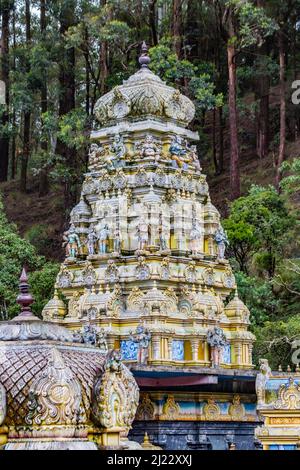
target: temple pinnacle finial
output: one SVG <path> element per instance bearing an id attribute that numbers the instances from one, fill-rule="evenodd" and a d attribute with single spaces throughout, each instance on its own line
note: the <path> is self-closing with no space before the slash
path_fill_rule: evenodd
<path id="1" fill-rule="evenodd" d="M 19 294 L 17 298 L 17 303 L 21 306 L 21 310 L 20 314 L 16 317 L 13 319 L 25 319 L 34 317 L 34 316 L 31 310 L 30 306 L 34 301 L 34 300 L 29 291 L 29 287 L 27 274 L 25 268 L 23 267 L 21 275 L 19 281 Z"/>
<path id="2" fill-rule="evenodd" d="M 140 64 L 142 69 L 148 68 L 148 66 L 151 60 L 149 56 L 148 55 L 148 47 L 145 41 L 143 41 L 141 48 L 141 54 L 139 58 L 139 64 Z"/>

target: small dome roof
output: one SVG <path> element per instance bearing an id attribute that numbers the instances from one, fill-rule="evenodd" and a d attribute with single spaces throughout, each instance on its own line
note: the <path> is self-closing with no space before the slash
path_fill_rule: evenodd
<path id="1" fill-rule="evenodd" d="M 169 300 L 163 293 L 160 289 L 159 291 L 155 285 L 152 289 L 151 289 L 144 295 L 143 300 L 146 303 L 155 301 L 156 302 L 168 302 Z"/>
<path id="2" fill-rule="evenodd" d="M 199 294 L 202 303 L 208 306 L 215 307 L 218 312 L 222 310 L 223 308 L 223 303 L 221 299 L 212 289 L 208 289 L 206 286 L 201 294 Z"/>
<path id="3" fill-rule="evenodd" d="M 206 204 L 204 206 L 204 214 L 205 218 L 212 216 L 211 217 L 219 218 L 220 216 L 220 214 L 216 207 L 212 204 L 211 200 L 209 195 L 208 195 Z"/>
<path id="4" fill-rule="evenodd" d="M 64 302 L 58 297 L 58 292 L 56 288 L 52 299 L 50 299 L 43 309 L 42 314 L 44 319 L 46 319 L 49 317 L 58 316 L 62 316 L 66 314 L 66 307 Z"/>
<path id="5" fill-rule="evenodd" d="M 247 307 L 238 296 L 238 294 L 236 290 L 234 298 L 229 302 L 225 308 L 225 312 L 228 317 L 243 317 L 246 319 L 244 320 L 249 320 L 250 312 L 248 308 Z"/>
<path id="6" fill-rule="evenodd" d="M 73 215 L 84 217 L 90 217 L 92 214 L 91 208 L 90 207 L 85 201 L 82 195 L 80 201 L 76 206 L 75 206 L 71 212 L 71 216 L 75 216 Z"/>
<path id="7" fill-rule="evenodd" d="M 162 118 L 168 121 L 177 122 L 181 125 L 186 126 L 191 122 L 195 114 L 195 107 L 192 101 L 175 89 L 167 85 L 147 67 L 151 60 L 147 54 L 147 48 L 144 44 L 142 50 L 143 53 L 139 61 L 142 68 L 133 75 L 121 85 L 116 87 L 108 93 L 102 96 L 97 102 L 95 108 L 95 113 L 98 120 L 101 124 L 111 124 L 125 120 L 130 120 L 156 118 Z"/>
<path id="8" fill-rule="evenodd" d="M 113 294 L 109 289 L 103 293 L 102 288 L 97 294 L 94 287 L 93 286 L 91 290 L 87 289 L 85 293 L 83 295 L 81 299 L 81 310 L 84 311 L 88 310 L 88 309 L 93 307 L 98 308 L 102 306 L 106 306 L 107 302 L 112 298 Z"/>
<path id="9" fill-rule="evenodd" d="M 224 307 L 221 299 L 213 290 L 206 287 L 205 286 L 203 290 L 199 289 L 197 293 L 194 286 L 191 294 L 192 304 L 192 309 L 198 311 L 207 311 L 208 314 L 210 311 L 216 314 L 222 313 Z"/>

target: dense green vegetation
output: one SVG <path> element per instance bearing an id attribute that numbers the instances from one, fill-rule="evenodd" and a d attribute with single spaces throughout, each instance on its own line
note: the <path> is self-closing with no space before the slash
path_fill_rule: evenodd
<path id="1" fill-rule="evenodd" d="M 52 262 L 47 262 L 43 257 L 38 255 L 34 246 L 24 239 L 19 236 L 15 225 L 8 223 L 7 219 L 4 213 L 2 201 L 0 201 L 0 319 L 5 319 L 15 316 L 19 310 L 16 300 L 18 289 L 18 282 L 23 265 L 29 270 L 35 271 L 30 276 L 31 290 L 35 300 L 32 309 L 35 313 L 39 315 L 46 302 L 52 297 L 55 279 L 59 266 Z"/>
<path id="2" fill-rule="evenodd" d="M 228 253 L 235 269 L 240 296 L 251 309 L 252 328 L 256 335 L 255 357 L 267 356 L 273 367 L 290 363 L 293 339 L 300 338 L 300 290 L 299 225 L 300 157 L 296 150 L 299 143 L 300 121 L 299 107 L 291 103 L 291 82 L 299 78 L 300 0 L 21 0 L 0 0 L 1 33 L 0 78 L 6 85 L 6 104 L 0 106 L 0 190 L 31 195 L 34 202 L 46 197 L 64 197 L 59 206 L 65 209 L 66 224 L 70 209 L 77 201 L 83 174 L 86 168 L 89 131 L 95 125 L 94 108 L 98 97 L 129 77 L 138 67 L 137 60 L 142 39 L 149 43 L 152 69 L 168 83 L 180 89 L 195 102 L 197 113 L 191 127 L 201 135 L 198 151 L 204 171 L 209 176 L 213 194 L 223 204 L 221 208 L 226 216 L 224 223 L 231 243 Z M 32 290 L 35 297 L 34 311 L 40 313 L 42 306 L 51 295 L 58 266 L 49 255 L 46 220 L 40 220 L 25 227 L 26 240 L 19 236 L 16 226 L 8 223 L 5 214 L 13 211 L 0 205 L 0 308 L 2 317 L 13 316 L 18 308 L 15 302 L 19 274 L 23 265 L 29 267 Z M 266 172 L 260 176 L 260 169 L 265 163 Z M 32 204 L 31 212 L 37 212 L 37 204 Z"/>

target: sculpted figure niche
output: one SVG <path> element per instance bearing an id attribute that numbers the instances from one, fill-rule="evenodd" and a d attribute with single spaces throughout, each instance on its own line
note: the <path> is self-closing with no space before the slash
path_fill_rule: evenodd
<path id="1" fill-rule="evenodd" d="M 66 254 L 68 258 L 76 258 L 80 252 L 81 246 L 80 238 L 79 237 L 76 231 L 74 224 L 71 224 L 71 225 L 68 231 L 64 232 L 63 237 L 63 246 L 64 246 L 66 250 Z"/>

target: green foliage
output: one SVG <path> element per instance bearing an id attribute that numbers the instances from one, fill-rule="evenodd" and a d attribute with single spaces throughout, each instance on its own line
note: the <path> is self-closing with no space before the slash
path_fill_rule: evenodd
<path id="1" fill-rule="evenodd" d="M 280 185 L 283 191 L 289 195 L 294 195 L 300 192 L 300 158 L 296 158 L 291 162 L 284 162 L 281 168 L 281 172 L 285 175 L 282 179 Z"/>
<path id="2" fill-rule="evenodd" d="M 235 273 L 239 295 L 240 297 L 250 310 L 251 327 L 261 326 L 268 320 L 275 317 L 279 310 L 280 306 L 280 302 L 274 293 L 272 283 L 268 280 L 260 279 L 256 277 L 250 277 L 239 271 Z"/>
<path id="3" fill-rule="evenodd" d="M 201 63 L 198 65 L 193 65 L 189 60 L 180 60 L 171 47 L 171 40 L 168 38 L 163 38 L 157 46 L 150 48 L 149 53 L 151 58 L 151 62 L 150 66 L 153 71 L 169 84 L 179 86 L 183 82 L 188 87 L 184 91 L 191 96 L 195 103 L 197 116 L 201 118 L 201 113 L 223 105 L 223 93 L 215 93 L 216 87 L 212 80 L 212 75 L 213 67 L 211 64 Z"/>
<path id="4" fill-rule="evenodd" d="M 54 274 L 58 267 L 51 263 L 46 263 L 45 259 L 37 254 L 36 250 L 30 242 L 20 237 L 17 232 L 16 226 L 9 224 L 4 213 L 2 201 L 0 199 L 0 316 L 2 319 L 14 317 L 19 312 L 19 307 L 16 302 L 16 298 L 18 294 L 18 281 L 24 265 L 29 271 L 35 271 L 31 288 L 36 294 L 35 312 L 40 314 L 40 308 L 46 300 L 50 298 L 50 284 L 54 285 Z"/>
<path id="5" fill-rule="evenodd" d="M 83 146 L 89 142 L 89 135 L 87 129 L 87 117 L 85 113 L 82 109 L 75 109 L 62 116 L 59 121 L 59 128 L 57 136 L 62 141 L 70 148 L 78 150 L 82 149 Z"/>
<path id="6" fill-rule="evenodd" d="M 29 279 L 30 284 L 31 288 L 31 292 L 34 298 L 34 302 L 32 306 L 32 310 L 35 314 L 40 316 L 41 312 L 43 308 L 46 304 L 53 296 L 54 292 L 54 288 L 56 277 L 58 273 L 60 265 L 58 263 L 54 263 L 48 262 L 43 265 L 42 269 L 34 272 L 30 274 Z"/>
<path id="7" fill-rule="evenodd" d="M 278 26 L 274 20 L 267 15 L 264 9 L 253 5 L 253 2 L 246 0 L 226 0 L 225 3 L 227 8 L 229 8 L 231 13 L 235 19 L 235 27 L 236 35 L 230 38 L 230 42 L 238 48 L 241 49 L 253 46 L 257 44 L 259 45 L 263 42 L 265 38 L 273 34 L 278 28 Z"/>
<path id="8" fill-rule="evenodd" d="M 264 326 L 260 326 L 254 327 L 253 331 L 256 336 L 256 342 L 254 348 L 254 360 L 257 365 L 258 363 L 258 359 L 263 357 L 268 359 L 270 364 L 273 369 L 277 369 L 279 365 L 286 366 L 291 365 L 291 361 L 293 352 L 293 342 L 300 339 L 300 323 L 299 316 L 297 315 L 284 320 L 273 321 L 269 321 L 264 324 Z"/>
<path id="9" fill-rule="evenodd" d="M 231 246 L 232 253 L 239 265 L 241 271 L 248 273 L 251 262 L 258 271 L 266 272 L 269 277 L 273 277 L 275 273 L 276 264 L 283 255 L 285 249 L 292 237 L 295 226 L 295 219 L 289 212 L 283 197 L 277 193 L 273 186 L 263 187 L 253 185 L 250 190 L 248 195 L 235 200 L 231 205 L 231 210 L 230 215 L 224 222 L 224 226 L 227 231 Z"/>
<path id="10" fill-rule="evenodd" d="M 24 236 L 25 239 L 29 241 L 29 243 L 33 245 L 36 249 L 39 252 L 43 252 L 47 246 L 48 242 L 48 226 L 44 224 L 40 223 L 42 224 L 37 224 L 30 227 L 26 232 Z"/>

